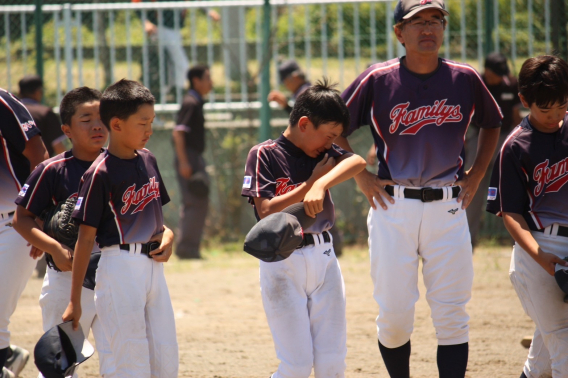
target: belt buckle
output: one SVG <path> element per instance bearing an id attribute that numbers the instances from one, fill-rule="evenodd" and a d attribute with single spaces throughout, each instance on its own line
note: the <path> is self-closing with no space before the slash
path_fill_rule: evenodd
<path id="1" fill-rule="evenodd" d="M 426 188 L 422 188 L 421 191 L 421 198 L 422 202 L 432 202 L 435 200 L 434 196 L 434 192 L 433 188 L 428 187 Z"/>

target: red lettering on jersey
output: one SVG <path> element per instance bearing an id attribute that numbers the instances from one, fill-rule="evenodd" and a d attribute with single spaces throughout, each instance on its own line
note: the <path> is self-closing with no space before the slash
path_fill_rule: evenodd
<path id="1" fill-rule="evenodd" d="M 280 178 L 276 180 L 276 191 L 275 196 L 279 196 L 287 193 L 291 191 L 300 185 L 302 184 L 295 184 L 287 185 L 290 180 L 290 178 Z"/>
<path id="2" fill-rule="evenodd" d="M 538 164 L 535 168 L 533 174 L 533 179 L 538 183 L 534 190 L 535 197 L 540 195 L 544 191 L 545 193 L 558 192 L 568 181 L 568 158 L 566 158 L 549 167 L 549 160 L 547 159 L 543 162 Z"/>
<path id="3" fill-rule="evenodd" d="M 35 126 L 35 122 L 32 120 L 31 120 L 21 124 L 25 132 L 29 131 L 31 129 Z"/>
<path id="4" fill-rule="evenodd" d="M 143 210 L 150 202 L 160 197 L 159 186 L 159 182 L 157 182 L 155 177 L 151 177 L 149 182 L 143 185 L 140 189 L 136 191 L 136 183 L 126 189 L 122 197 L 124 205 L 121 209 L 121 214 L 124 215 L 126 214 L 128 210 L 132 205 L 137 206 L 132 212 L 133 215 L 138 212 Z"/>
<path id="5" fill-rule="evenodd" d="M 414 135 L 425 126 L 429 124 L 434 124 L 440 127 L 442 124 L 451 122 L 456 123 L 462 121 L 463 117 L 460 105 L 446 105 L 447 99 L 435 101 L 433 106 L 428 105 L 419 107 L 413 110 L 408 111 L 409 102 L 397 105 L 390 111 L 390 117 L 392 122 L 389 127 L 390 134 L 395 133 L 401 124 L 406 128 L 399 135 Z"/>

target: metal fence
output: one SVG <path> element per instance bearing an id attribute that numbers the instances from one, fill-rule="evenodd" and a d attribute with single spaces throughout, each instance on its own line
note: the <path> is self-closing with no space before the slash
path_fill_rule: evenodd
<path id="1" fill-rule="evenodd" d="M 68 89 L 82 85 L 103 89 L 110 83 L 123 77 L 141 81 L 152 90 L 158 101 L 156 108 L 160 116 L 156 123 L 158 129 L 148 145 L 156 154 L 174 200 L 166 212 L 166 220 L 171 226 L 177 222 L 177 185 L 173 168 L 169 126 L 180 102 L 183 84 L 173 74 L 175 63 L 167 45 L 172 42 L 159 32 L 168 28 L 178 37 L 190 65 L 199 62 L 209 64 L 215 85 L 206 107 L 208 123 L 207 155 L 213 179 L 212 210 L 207 233 L 225 240 L 237 237 L 253 223 L 251 211 L 239 196 L 245 155 L 258 138 L 260 75 L 263 65 L 270 64 L 270 83 L 272 88 L 280 87 L 276 67 L 282 59 L 292 58 L 298 61 L 310 80 L 314 80 L 324 75 L 339 83 L 342 90 L 369 64 L 402 55 L 404 51 L 392 32 L 395 1 L 271 0 L 270 22 L 271 26 L 267 51 L 262 50 L 262 0 L 236 0 L 232 1 L 208 1 L 63 4 L 44 5 L 38 18 L 34 19 L 35 5 L 0 5 L 0 86 L 17 93 L 17 82 L 24 74 L 35 73 L 38 50 L 43 69 L 47 104 L 57 106 Z M 564 0 L 445 0 L 450 13 L 441 55 L 447 58 L 466 62 L 477 68 L 481 66 L 485 54 L 490 51 L 501 51 L 510 58 L 514 71 L 518 70 L 523 60 L 530 56 L 566 49 L 566 14 Z M 334 189 L 341 227 L 350 239 L 365 239 L 366 201 L 351 182 Z M 482 236 L 501 235 L 505 233 L 499 222 L 491 217 L 485 220 Z M 364 133 L 357 133 L 355 144 L 358 152 L 364 154 L 370 143 Z M 286 114 L 273 112 L 272 127 L 286 125 Z M 42 30 L 41 50 L 36 43 L 36 26 Z M 151 33 L 145 26 L 150 22 L 157 26 L 158 32 Z M 219 20 L 212 16 L 211 10 L 220 15 Z"/>

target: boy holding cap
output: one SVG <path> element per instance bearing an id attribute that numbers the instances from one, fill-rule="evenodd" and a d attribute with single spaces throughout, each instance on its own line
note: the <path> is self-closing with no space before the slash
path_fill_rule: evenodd
<path id="1" fill-rule="evenodd" d="M 361 157 L 345 151 L 332 143 L 349 125 L 349 114 L 337 91 L 325 81 L 309 88 L 298 97 L 291 114 L 289 126 L 279 138 L 261 143 L 252 148 L 247 159 L 242 195 L 249 198 L 258 220 L 283 210 L 293 204 L 303 201 L 305 213 L 311 217 L 315 217 L 315 222 L 302 230 L 303 240 L 301 247 L 294 250 L 288 258 L 260 262 L 260 280 L 263 305 L 273 337 L 277 355 L 281 362 L 272 378 L 293 377 L 298 378 L 309 377 L 313 366 L 316 377 L 344 377 L 346 349 L 346 325 L 344 285 L 338 262 L 335 256 L 329 230 L 334 223 L 335 216 L 329 188 L 352 177 L 363 169 L 366 163 Z"/>

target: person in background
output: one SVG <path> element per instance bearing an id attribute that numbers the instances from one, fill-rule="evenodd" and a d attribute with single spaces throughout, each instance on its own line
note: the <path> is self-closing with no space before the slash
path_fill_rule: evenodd
<path id="1" fill-rule="evenodd" d="M 518 93 L 518 86 L 517 79 L 511 75 L 507 62 L 507 58 L 503 54 L 496 52 L 488 55 L 485 60 L 482 78 L 485 85 L 501 109 L 503 117 L 498 145 L 490 165 L 492 167 L 500 147 L 515 125 L 519 124 L 522 118 L 520 114 L 520 110 L 522 105 Z M 482 215 L 484 211 L 492 169 L 490 168 L 486 172 L 474 197 L 470 205 L 466 210 L 473 248 L 476 247 L 479 241 L 479 231 L 481 227 Z M 470 127 L 467 134 L 466 141 L 466 157 L 465 166 L 469 169 L 473 163 L 477 150 L 479 128 Z"/>
<path id="2" fill-rule="evenodd" d="M 286 89 L 292 93 L 291 99 L 294 100 L 302 93 L 311 86 L 311 82 L 307 81 L 305 73 L 300 68 L 298 64 L 295 60 L 289 60 L 282 63 L 278 68 L 280 82 L 284 85 Z M 292 108 L 287 97 L 281 92 L 277 90 L 272 90 L 268 96 L 268 101 L 274 101 L 278 103 L 280 107 L 291 114 Z"/>
<path id="3" fill-rule="evenodd" d="M 180 209 L 179 228 L 175 252 L 178 257 L 184 259 L 201 259 L 200 245 L 208 209 L 209 178 L 205 170 L 206 164 L 202 155 L 205 148 L 205 120 L 203 112 L 204 99 L 213 87 L 209 67 L 205 65 L 196 65 L 189 69 L 187 76 L 190 88 L 183 100 L 172 135 L 175 151 L 175 160 L 176 170 L 182 196 L 182 202 Z"/>
<path id="4" fill-rule="evenodd" d="M 52 108 L 42 104 L 44 89 L 42 79 L 36 75 L 28 75 L 19 80 L 19 97 L 32 116 L 38 128 L 40 129 L 43 141 L 50 157 L 66 151 L 64 143 L 67 138 L 61 130 L 61 123 L 59 117 L 53 112 Z"/>

